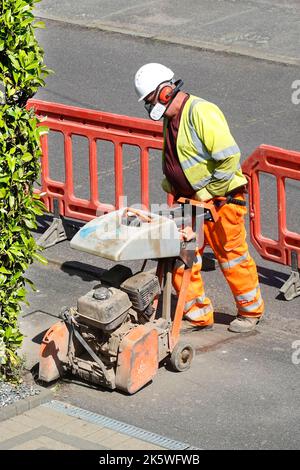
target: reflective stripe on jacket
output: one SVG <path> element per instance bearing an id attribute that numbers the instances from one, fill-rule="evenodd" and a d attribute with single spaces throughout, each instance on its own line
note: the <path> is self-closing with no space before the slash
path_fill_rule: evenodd
<path id="1" fill-rule="evenodd" d="M 234 189 L 247 183 L 247 180 L 242 173 L 240 165 L 240 150 L 233 137 L 230 132 L 227 122 L 221 110 L 214 104 L 197 97 L 191 95 L 184 106 L 181 117 L 178 132 L 176 145 L 179 161 L 186 177 L 195 191 L 197 198 L 205 200 L 209 199 L 214 196 L 223 196 Z M 166 132 L 167 119 L 164 126 L 164 136 Z"/>

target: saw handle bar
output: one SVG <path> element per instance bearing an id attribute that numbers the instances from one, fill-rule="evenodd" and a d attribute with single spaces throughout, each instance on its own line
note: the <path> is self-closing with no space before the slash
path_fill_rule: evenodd
<path id="1" fill-rule="evenodd" d="M 217 222 L 219 215 L 217 209 L 222 205 L 227 203 L 231 203 L 243 206 L 246 204 L 245 202 L 234 198 L 230 197 L 218 197 L 213 200 L 206 202 L 199 201 L 192 199 L 184 197 L 179 197 L 177 200 L 178 203 L 183 204 L 189 204 L 195 207 L 195 208 L 199 207 L 203 208 L 206 213 L 207 211 L 210 215 L 209 221 L 210 220 Z M 136 209 L 128 207 L 124 209 L 123 217 L 128 217 L 131 215 L 138 217 L 142 222 L 149 223 L 153 222 L 151 216 L 147 215 L 140 211 Z"/>
<path id="2" fill-rule="evenodd" d="M 183 197 L 177 198 L 177 202 L 181 204 L 189 204 L 195 207 L 200 207 L 207 211 L 211 214 L 211 219 L 215 222 L 217 222 L 219 215 L 217 211 L 213 201 L 207 202 L 203 202 Z"/>
<path id="3" fill-rule="evenodd" d="M 152 218 L 151 217 L 146 215 L 140 211 L 136 209 L 128 207 L 124 210 L 123 217 L 128 217 L 132 214 L 136 216 L 143 222 L 149 223 L 152 222 Z"/>

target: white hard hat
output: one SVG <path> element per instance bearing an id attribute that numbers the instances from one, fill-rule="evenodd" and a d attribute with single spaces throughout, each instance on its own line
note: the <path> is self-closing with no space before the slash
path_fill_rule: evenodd
<path id="1" fill-rule="evenodd" d="M 155 90 L 161 83 L 172 80 L 174 76 L 174 74 L 172 70 L 161 64 L 157 63 L 149 63 L 142 66 L 136 73 L 134 82 L 135 90 L 139 98 L 138 101 L 142 101 L 145 97 Z"/>

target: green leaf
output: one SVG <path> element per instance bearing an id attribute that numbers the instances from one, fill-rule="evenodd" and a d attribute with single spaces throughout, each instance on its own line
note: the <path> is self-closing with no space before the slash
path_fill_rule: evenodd
<path id="1" fill-rule="evenodd" d="M 9 326 L 5 331 L 4 335 L 6 339 L 9 339 L 11 336 L 13 332 L 13 330 L 11 326 Z"/>
<path id="2" fill-rule="evenodd" d="M 19 226 L 15 226 L 11 228 L 11 231 L 14 232 L 21 232 L 22 230 L 23 229 Z"/>
<path id="3" fill-rule="evenodd" d="M 32 160 L 33 159 L 33 155 L 31 153 L 27 152 L 22 156 L 22 160 L 25 162 L 28 162 Z"/>
<path id="4" fill-rule="evenodd" d="M 39 62 L 37 61 L 35 61 L 31 63 L 27 66 L 26 65 L 26 70 L 32 70 L 37 68 L 38 66 L 39 68 Z M 32 80 L 33 78 L 34 80 L 34 76 L 30 76 Z"/>
<path id="5" fill-rule="evenodd" d="M 33 256 L 33 257 L 41 263 L 45 265 L 49 264 L 48 263 L 47 259 L 43 257 L 43 256 L 38 253 L 34 253 Z"/>
<path id="6" fill-rule="evenodd" d="M 25 281 L 28 285 L 29 283 L 29 285 L 33 291 L 37 291 L 37 289 L 35 285 L 30 279 L 26 278 L 24 278 Z"/>
<path id="7" fill-rule="evenodd" d="M 31 220 L 30 220 L 26 218 L 24 218 L 24 222 L 29 229 L 35 229 L 37 227 L 36 223 Z"/>
<path id="8" fill-rule="evenodd" d="M 20 287 L 22 288 L 19 288 L 17 292 L 17 296 L 20 297 L 24 298 L 24 297 L 26 294 L 26 289 L 24 287 Z"/>
<path id="9" fill-rule="evenodd" d="M 38 22 L 34 22 L 33 26 L 35 27 L 33 28 L 40 28 L 44 29 L 45 27 L 45 23 L 41 21 L 36 21 Z"/>
<path id="10" fill-rule="evenodd" d="M 49 132 L 49 128 L 45 126 L 39 126 L 37 129 L 39 136 L 46 134 L 50 133 Z"/>
<path id="11" fill-rule="evenodd" d="M 1 177 L 0 178 L 0 183 L 7 183 L 10 179 L 10 177 L 8 176 L 3 176 Z"/>
<path id="12" fill-rule="evenodd" d="M 19 73 L 14 70 L 12 72 L 15 84 L 17 85 L 19 81 L 20 76 L 21 77 L 20 73 Z"/>
<path id="13" fill-rule="evenodd" d="M 0 199 L 1 199 L 5 198 L 6 194 L 7 194 L 7 192 L 5 188 L 0 188 Z"/>
<path id="14" fill-rule="evenodd" d="M 20 13 L 23 13 L 31 9 L 31 7 L 28 3 L 26 6 L 26 4 L 20 9 Z"/>
<path id="15" fill-rule="evenodd" d="M 9 274 L 11 274 L 11 271 L 7 270 L 4 266 L 0 266 L 0 273 Z"/>
<path id="16" fill-rule="evenodd" d="M 14 157 L 9 155 L 7 157 L 7 161 L 9 169 L 10 169 L 11 173 L 13 173 L 15 169 L 16 161 Z"/>
<path id="17" fill-rule="evenodd" d="M 37 207 L 36 207 L 32 209 L 35 214 L 40 216 L 44 214 L 44 211 L 41 209 Z"/>
<path id="18" fill-rule="evenodd" d="M 20 70 L 20 64 L 18 60 L 13 54 L 9 53 L 7 53 L 8 58 L 10 59 L 11 63 L 16 70 Z"/>

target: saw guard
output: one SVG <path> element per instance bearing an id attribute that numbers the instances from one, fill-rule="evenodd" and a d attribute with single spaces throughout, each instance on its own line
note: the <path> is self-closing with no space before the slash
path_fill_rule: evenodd
<path id="1" fill-rule="evenodd" d="M 140 389 L 154 377 L 158 368 L 158 334 L 156 330 L 147 328 L 142 324 L 129 332 L 123 339 L 120 345 L 116 373 L 116 387 L 130 394 L 134 393 Z"/>
<path id="2" fill-rule="evenodd" d="M 69 332 L 64 322 L 62 321 L 54 324 L 46 333 L 42 341 L 40 348 L 39 373 L 39 379 L 46 382 L 50 382 L 57 379 L 63 375 L 63 363 L 68 363 L 68 358 L 67 354 L 68 350 Z"/>

